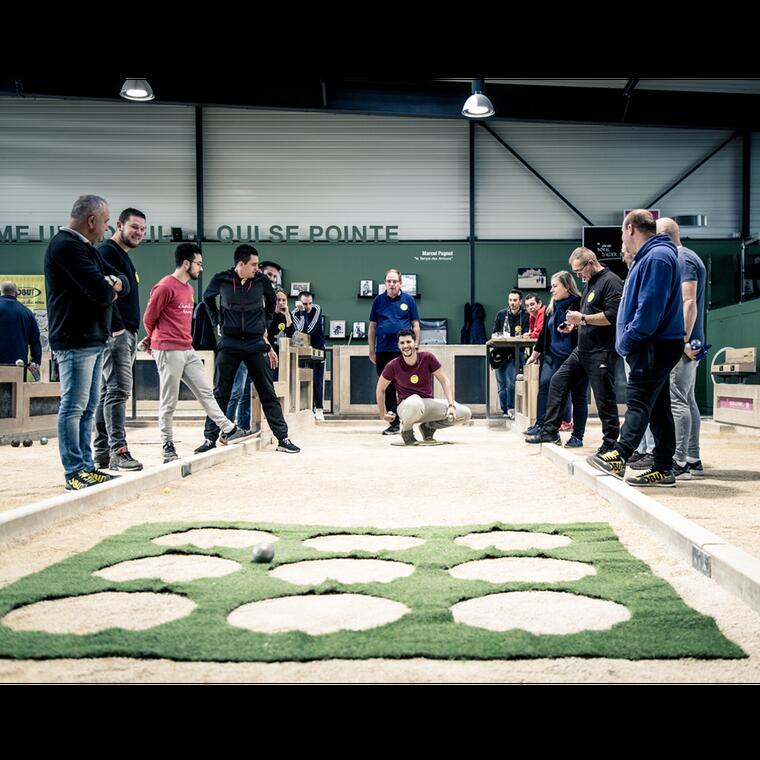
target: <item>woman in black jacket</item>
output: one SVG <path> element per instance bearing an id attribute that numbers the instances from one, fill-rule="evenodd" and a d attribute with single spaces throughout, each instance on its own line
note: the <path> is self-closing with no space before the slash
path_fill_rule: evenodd
<path id="1" fill-rule="evenodd" d="M 566 311 L 578 311 L 580 306 L 580 294 L 574 279 L 570 273 L 563 270 L 552 275 L 551 282 L 552 298 L 546 310 L 544 324 L 535 344 L 533 352 L 525 364 L 533 364 L 541 357 L 541 365 L 537 406 L 537 419 L 535 425 L 524 432 L 527 436 L 541 431 L 545 415 L 550 384 L 553 376 L 577 345 L 577 330 L 573 330 L 569 333 L 562 333 L 557 330 L 565 321 Z M 581 447 L 588 413 L 587 397 L 589 380 L 585 379 L 573 392 L 573 434 L 565 445 L 571 447 Z M 570 419 L 570 398 L 568 397 L 563 419 Z"/>

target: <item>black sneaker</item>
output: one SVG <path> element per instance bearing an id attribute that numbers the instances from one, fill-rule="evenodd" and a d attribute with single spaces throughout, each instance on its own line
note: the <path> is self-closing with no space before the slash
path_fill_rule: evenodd
<path id="1" fill-rule="evenodd" d="M 638 475 L 632 475 L 626 478 L 625 482 L 633 486 L 640 487 L 676 487 L 676 479 L 674 475 L 671 471 L 663 471 L 653 468 L 651 468 Z"/>
<path id="2" fill-rule="evenodd" d="M 173 443 L 172 441 L 168 441 L 163 444 L 163 463 L 165 464 L 178 459 L 179 458 Z"/>
<path id="3" fill-rule="evenodd" d="M 110 466 L 111 455 L 109 451 L 103 452 L 96 452 L 94 456 L 94 462 L 96 467 L 106 469 Z"/>
<path id="4" fill-rule="evenodd" d="M 595 468 L 601 470 L 603 473 L 612 475 L 617 478 L 622 480 L 625 472 L 626 463 L 622 458 L 617 450 L 614 449 L 603 454 L 589 456 L 586 461 Z"/>
<path id="5" fill-rule="evenodd" d="M 389 427 L 382 431 L 382 435 L 395 435 L 400 433 L 400 424 L 390 425 Z"/>
<path id="6" fill-rule="evenodd" d="M 543 430 L 538 433 L 525 438 L 525 442 L 530 444 L 551 443 L 561 445 L 561 439 L 558 432 L 550 433 Z"/>
<path id="7" fill-rule="evenodd" d="M 194 450 L 194 454 L 204 453 L 213 449 L 216 448 L 216 442 L 209 439 L 205 439 L 203 443 L 198 447 Z"/>
<path id="8" fill-rule="evenodd" d="M 673 475 L 676 480 L 692 480 L 692 474 L 690 471 L 690 467 L 687 463 L 683 466 L 679 465 L 674 459 L 672 466 L 671 471 Z"/>
<path id="9" fill-rule="evenodd" d="M 645 454 L 635 450 L 631 455 L 627 461 L 627 466 L 633 466 L 637 462 L 643 458 Z"/>
<path id="10" fill-rule="evenodd" d="M 654 465 L 654 460 L 652 454 L 646 453 L 648 454 L 641 455 L 635 463 L 631 465 L 632 469 L 639 471 L 643 471 L 651 469 Z"/>
<path id="11" fill-rule="evenodd" d="M 419 426 L 424 442 L 432 442 L 435 440 L 434 437 L 435 429 L 428 423 L 421 423 Z M 402 438 L 404 437 L 404 433 L 402 433 Z M 413 436 L 413 432 L 412 430 L 412 438 Z"/>
<path id="12" fill-rule="evenodd" d="M 65 489 L 68 491 L 78 491 L 91 486 L 96 485 L 95 481 L 88 477 L 89 473 L 86 471 L 80 471 L 70 477 L 65 479 Z"/>
<path id="13" fill-rule="evenodd" d="M 614 446 L 607 443 L 603 443 L 596 451 L 596 455 L 600 456 L 614 450 Z"/>
<path id="14" fill-rule="evenodd" d="M 583 446 L 583 440 L 572 434 L 564 445 L 565 448 L 579 448 Z"/>
<path id="15" fill-rule="evenodd" d="M 688 462 L 687 465 L 692 476 L 699 477 L 705 477 L 705 471 L 701 460 L 697 460 L 695 463 Z"/>
<path id="16" fill-rule="evenodd" d="M 543 426 L 535 424 L 526 429 L 523 433 L 525 436 L 538 434 L 541 430 Z"/>
<path id="17" fill-rule="evenodd" d="M 97 470 L 86 472 L 87 478 L 91 480 L 95 486 L 97 485 L 111 481 L 119 477 L 96 469 Z M 79 473 L 81 478 L 82 473 Z"/>
<path id="18" fill-rule="evenodd" d="M 219 438 L 219 442 L 221 445 L 225 445 L 239 441 L 249 437 L 254 434 L 249 430 L 244 429 L 238 426 L 237 426 L 227 434 L 221 433 Z"/>
<path id="19" fill-rule="evenodd" d="M 289 438 L 283 438 L 278 444 L 276 450 L 288 453 L 299 453 L 301 449 L 291 442 Z"/>
<path id="20" fill-rule="evenodd" d="M 114 470 L 135 471 L 139 471 L 143 469 L 143 464 L 133 458 L 126 447 L 122 447 L 111 455 L 108 469 Z"/>
<path id="21" fill-rule="evenodd" d="M 414 446 L 419 444 L 419 442 L 416 438 L 412 429 L 407 431 L 401 431 L 401 437 L 404 445 L 409 446 Z"/>

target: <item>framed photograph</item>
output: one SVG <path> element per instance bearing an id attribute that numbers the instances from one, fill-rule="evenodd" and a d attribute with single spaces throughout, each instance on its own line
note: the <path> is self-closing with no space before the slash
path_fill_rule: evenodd
<path id="1" fill-rule="evenodd" d="M 417 294 L 417 274 L 401 274 L 401 290 L 414 298 Z"/>
<path id="2" fill-rule="evenodd" d="M 540 268 L 534 267 L 532 268 L 518 268 L 518 280 L 517 287 L 528 289 L 547 289 L 547 272 L 546 268 Z"/>
<path id="3" fill-rule="evenodd" d="M 330 320 L 330 325 L 329 338 L 346 338 L 346 320 Z"/>
<path id="4" fill-rule="evenodd" d="M 384 282 L 378 284 L 378 296 L 386 291 L 386 287 Z"/>
<path id="5" fill-rule="evenodd" d="M 369 280 L 361 280 L 359 288 L 359 297 L 368 297 L 372 298 L 374 295 L 374 285 L 373 281 L 368 279 Z"/>
<path id="6" fill-rule="evenodd" d="M 290 286 L 290 296 L 296 298 L 301 291 L 311 291 L 310 282 L 292 282 Z"/>
<path id="7" fill-rule="evenodd" d="M 366 322 L 353 322 L 352 329 L 352 338 L 359 339 L 367 339 L 367 333 Z"/>

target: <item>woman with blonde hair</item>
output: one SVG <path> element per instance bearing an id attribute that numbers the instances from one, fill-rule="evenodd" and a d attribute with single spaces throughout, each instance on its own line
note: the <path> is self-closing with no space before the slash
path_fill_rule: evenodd
<path id="1" fill-rule="evenodd" d="M 577 345 L 578 330 L 573 330 L 568 333 L 562 332 L 558 329 L 565 324 L 565 314 L 569 311 L 578 311 L 580 304 L 580 293 L 573 277 L 568 271 L 562 270 L 552 275 L 551 280 L 552 299 L 546 309 L 543 329 L 537 339 L 533 352 L 525 364 L 533 364 L 541 357 L 541 363 L 536 424 L 525 431 L 525 435 L 535 435 L 541 431 L 546 410 L 550 383 L 553 376 Z M 573 448 L 582 446 L 588 412 L 588 379 L 584 379 L 572 392 L 573 410 L 573 433 L 564 446 Z M 570 397 L 562 418 L 566 420 L 570 417 Z"/>

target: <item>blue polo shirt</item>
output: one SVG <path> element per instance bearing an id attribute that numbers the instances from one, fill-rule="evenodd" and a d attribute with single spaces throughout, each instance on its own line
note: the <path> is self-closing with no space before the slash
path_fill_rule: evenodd
<path id="1" fill-rule="evenodd" d="M 412 328 L 412 321 L 419 321 L 419 315 L 414 297 L 402 292 L 398 297 L 391 299 L 385 291 L 374 299 L 368 321 L 377 323 L 376 338 L 376 352 L 398 352 L 398 332 L 405 328 Z"/>

